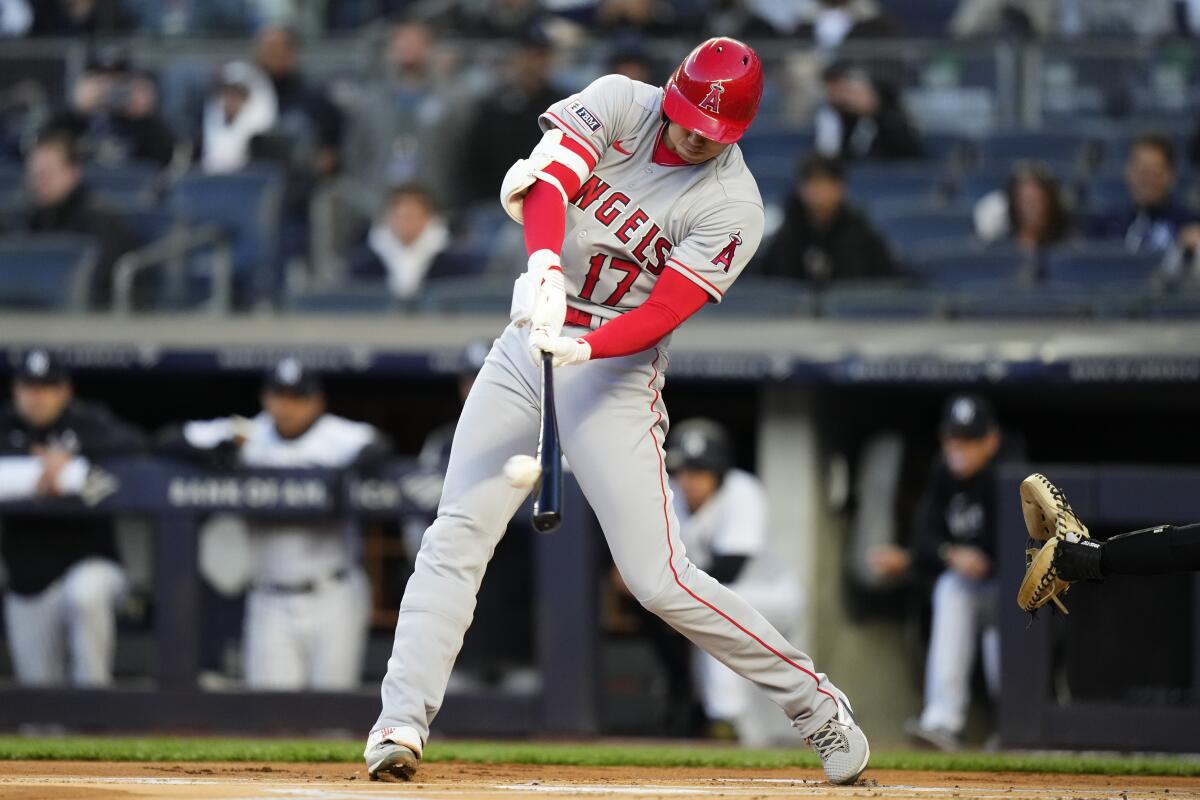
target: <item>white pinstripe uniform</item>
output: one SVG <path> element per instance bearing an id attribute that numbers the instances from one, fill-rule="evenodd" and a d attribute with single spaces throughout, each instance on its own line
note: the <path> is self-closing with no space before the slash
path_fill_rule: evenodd
<path id="1" fill-rule="evenodd" d="M 663 463 L 667 415 L 662 399 L 668 339 L 636 355 L 595 360 L 556 371 L 556 402 L 563 451 L 601 525 L 623 581 L 637 599 L 704 650 L 767 693 L 807 737 L 837 713 L 837 689 L 753 607 L 697 568 L 686 556 Z M 644 303 L 663 270 L 675 269 L 719 302 L 754 253 L 762 236 L 763 210 L 757 187 L 736 146 L 701 164 L 672 167 L 651 160 L 663 128 L 662 89 L 608 75 L 549 108 L 539 121 L 545 131 L 564 131 L 597 157 L 595 169 L 550 138 L 542 140 L 554 159 L 578 171 L 584 184 L 569 204 L 562 258 L 568 307 L 593 316 L 593 326 Z M 538 371 L 530 360 L 526 330 L 514 321 L 495 343 L 465 404 L 457 427 L 437 519 L 426 533 L 401 605 L 394 646 L 382 690 L 383 711 L 371 735 L 421 750 L 442 700 L 452 665 L 474 613 L 475 596 L 491 553 L 526 493 L 511 487 L 501 475 L 509 456 L 533 452 L 538 436 Z M 520 290 L 514 301 L 515 320 L 525 313 Z M 568 319 L 565 336 L 587 333 Z"/>

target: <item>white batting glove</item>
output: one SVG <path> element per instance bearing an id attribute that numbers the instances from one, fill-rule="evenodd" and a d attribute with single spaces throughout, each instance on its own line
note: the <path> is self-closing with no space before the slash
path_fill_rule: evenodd
<path id="1" fill-rule="evenodd" d="M 547 340 L 560 336 L 566 313 L 565 280 L 556 255 L 547 250 L 541 250 L 530 257 L 529 274 L 534 283 L 533 301 L 529 316 L 532 336 L 540 332 Z M 553 259 L 552 263 L 545 263 L 549 258 Z"/>
<path id="2" fill-rule="evenodd" d="M 541 351 L 552 355 L 552 366 L 556 368 L 580 364 L 590 360 L 592 351 L 588 342 L 581 338 L 573 338 L 560 336 L 538 344 L 537 349 L 539 362 Z M 533 347 L 533 340 L 531 336 L 531 347 Z"/>

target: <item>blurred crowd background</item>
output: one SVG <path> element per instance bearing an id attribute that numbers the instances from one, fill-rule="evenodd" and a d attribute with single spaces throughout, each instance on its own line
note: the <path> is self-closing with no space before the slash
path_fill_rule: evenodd
<path id="1" fill-rule="evenodd" d="M 519 235 L 494 202 L 498 181 L 511 161 L 537 141 L 536 115 L 552 101 L 613 70 L 658 85 L 696 39 L 716 33 L 745 37 L 763 52 L 769 77 L 762 112 L 741 146 L 770 208 L 768 238 L 738 300 L 766 313 L 840 316 L 1131 316 L 1192 314 L 1197 226 L 1194 168 L 1200 149 L 1194 105 L 1200 4 L 1183 0 L 1018 2 L 1014 0 L 786 0 L 782 2 L 682 0 L 267 1 L 7 0 L 0 9 L 4 71 L 0 87 L 0 257 L 16 262 L 31 251 L 62 279 L 40 287 L 5 269 L 0 302 L 13 308 L 371 310 L 500 306 L 522 260 Z"/>
<path id="2" fill-rule="evenodd" d="M 1101 319 L 1119 343 L 1123 325 L 1200 318 L 1200 1 L 1186 0 L 0 0 L 0 304 L 5 320 L 61 320 L 58 350 L 16 335 L 7 343 L 13 402 L 0 423 L 0 498 L 13 502 L 111 494 L 106 457 L 153 457 L 213 470 L 319 468 L 359 476 L 404 459 L 402 519 L 275 521 L 221 514 L 205 520 L 198 559 L 204 585 L 199 684 L 206 689 L 371 690 L 382 673 L 403 580 L 435 507 L 458 406 L 488 343 L 436 354 L 440 368 L 359 374 L 367 356 L 293 358 L 269 335 L 265 377 L 227 354 L 221 369 L 88 363 L 89 325 L 123 342 L 127 322 L 151 340 L 180 320 L 289 325 L 306 347 L 321 347 L 295 320 L 340 315 L 351 333 L 412 319 L 432 331 L 467 312 L 505 320 L 513 278 L 526 264 L 521 234 L 496 201 L 501 175 L 539 140 L 536 118 L 549 104 L 611 71 L 660 85 L 696 42 L 713 34 L 744 37 L 763 55 L 768 80 L 759 117 L 739 145 L 768 205 L 768 237 L 728 299 L 699 317 L 736 333 L 737 319 L 962 324 L 1007 320 L 1067 326 Z M 671 381 L 672 420 L 689 420 L 671 442 L 679 512 L 711 526 L 689 548 L 695 559 L 744 591 L 778 601 L 778 624 L 851 676 L 845 687 L 920 742 L 944 749 L 993 741 L 985 699 L 998 691 L 997 587 L 996 468 L 1007 461 L 1194 463 L 1196 380 L 1166 364 L 1156 378 L 1177 381 L 1166 393 L 1135 390 L 1126 372 L 1104 387 L 1028 391 L 984 354 L 963 371 L 825 386 L 788 399 L 784 413 L 818 422 L 807 452 L 781 468 L 763 420 L 783 407 L 766 373 Z M 153 533 L 137 518 L 72 520 L 20 505 L 3 510 L 5 684 L 145 687 L 155 657 Z M 605 565 L 599 571 L 604 732 L 779 739 L 772 711 L 637 608 Z M 529 525 L 518 520 L 500 547 L 450 693 L 539 691 Z M 1108 654 L 1109 673 L 1068 665 L 1055 686 L 1070 698 L 1169 704 L 1192 698 L 1187 619 L 1172 617 Z M 794 499 L 812 512 L 779 526 L 767 518 Z M 1186 604 L 1188 586 L 1162 585 L 1157 597 Z M 1131 661 L 1140 648 L 1156 648 L 1152 666 Z"/>

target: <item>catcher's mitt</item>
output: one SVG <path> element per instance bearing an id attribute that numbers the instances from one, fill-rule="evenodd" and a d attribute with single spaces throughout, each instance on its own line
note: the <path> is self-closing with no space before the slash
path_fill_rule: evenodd
<path id="1" fill-rule="evenodd" d="M 1055 568 L 1058 544 L 1063 541 L 1076 543 L 1090 538 L 1087 528 L 1074 513 L 1062 492 L 1043 475 L 1036 473 L 1026 478 L 1020 486 L 1023 512 L 1032 547 L 1027 548 L 1027 571 L 1018 592 L 1018 604 L 1022 610 L 1031 613 L 1052 601 L 1063 614 L 1069 613 L 1061 599 L 1072 583 L 1062 579 Z"/>
<path id="2" fill-rule="evenodd" d="M 1030 538 L 1039 542 L 1044 542 L 1059 534 L 1074 533 L 1086 538 L 1089 534 L 1087 527 L 1080 521 L 1065 498 L 1065 494 L 1040 473 L 1033 473 L 1021 482 L 1020 489 L 1023 514 Z"/>

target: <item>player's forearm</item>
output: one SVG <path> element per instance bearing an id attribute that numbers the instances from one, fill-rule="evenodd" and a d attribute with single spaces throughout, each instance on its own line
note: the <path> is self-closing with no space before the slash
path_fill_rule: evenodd
<path id="1" fill-rule="evenodd" d="M 544 181 L 538 180 L 532 186 L 524 199 L 524 236 L 527 253 L 531 255 L 542 250 L 547 250 L 556 255 L 560 253 L 565 233 L 566 210 L 561 196 L 555 187 Z"/>
<path id="2" fill-rule="evenodd" d="M 665 270 L 644 304 L 608 322 L 583 338 L 590 345 L 592 358 L 620 357 L 644 351 L 654 346 L 708 302 L 708 294 L 695 284 L 673 270 Z"/>

